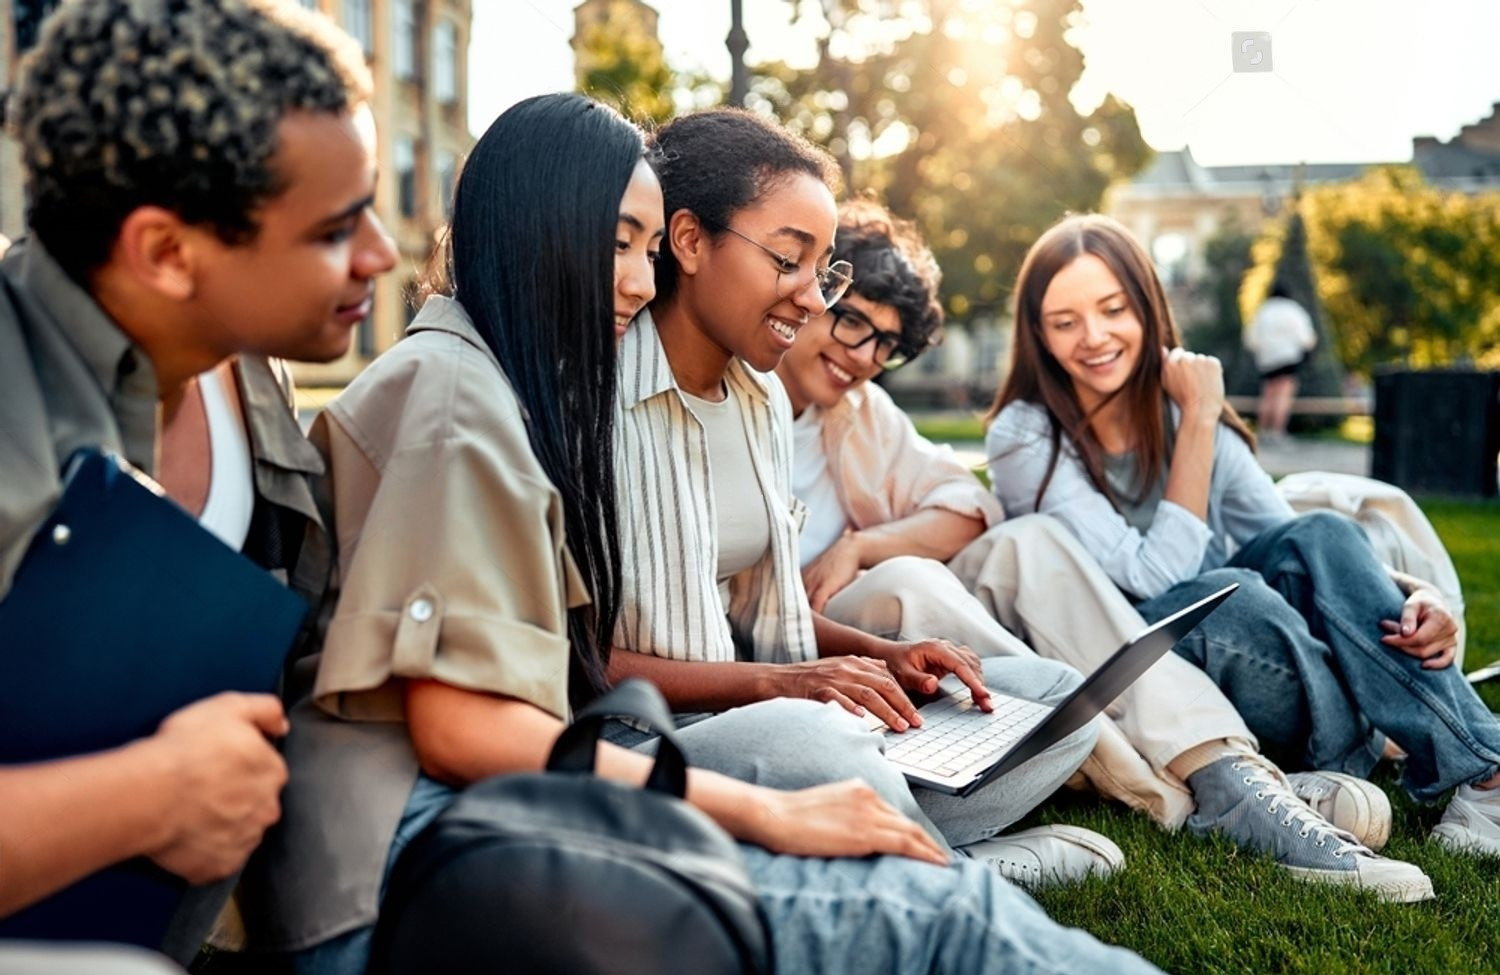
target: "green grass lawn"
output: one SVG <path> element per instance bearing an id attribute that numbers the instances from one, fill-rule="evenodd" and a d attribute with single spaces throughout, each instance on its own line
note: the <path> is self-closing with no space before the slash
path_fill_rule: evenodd
<path id="1" fill-rule="evenodd" d="M 1020 826 L 1066 821 L 1103 832 L 1118 843 L 1128 857 L 1126 869 L 1112 878 L 1043 892 L 1037 897 L 1052 917 L 1137 951 L 1170 973 L 1455 973 L 1500 972 L 1500 861 L 1451 855 L 1425 839 L 1442 810 L 1416 806 L 1400 792 L 1389 769 L 1374 777 L 1393 795 L 1395 822 L 1387 854 L 1418 864 L 1432 879 L 1438 899 L 1419 905 L 1381 904 L 1368 894 L 1293 882 L 1267 860 L 1245 855 L 1227 843 L 1164 833 L 1145 817 L 1079 794 L 1061 796 Z M 1443 501 L 1423 504 L 1455 560 L 1465 593 L 1469 632 L 1464 668 L 1469 671 L 1500 656 L 1500 505 Z M 1500 708 L 1500 684 L 1483 685 L 1480 692 L 1492 709 Z"/>

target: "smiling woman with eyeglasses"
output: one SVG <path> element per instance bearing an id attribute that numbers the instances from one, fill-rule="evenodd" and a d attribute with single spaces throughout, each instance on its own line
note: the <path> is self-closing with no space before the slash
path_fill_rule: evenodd
<path id="1" fill-rule="evenodd" d="M 676 712 L 714 712 L 784 697 L 834 703 L 862 719 L 868 712 L 900 732 L 920 722 L 908 693 L 934 693 L 941 675 L 957 674 L 981 708 L 989 709 L 987 683 L 1038 699 L 1064 694 L 1081 679 L 1070 667 L 1049 660 L 987 661 L 943 639 L 901 641 L 834 622 L 814 612 L 801 581 L 798 552 L 802 504 L 792 497 L 792 415 L 786 391 L 771 369 L 806 342 L 829 344 L 870 370 L 909 358 L 942 319 L 935 305 L 920 310 L 925 329 L 908 337 L 860 295 L 846 295 L 853 267 L 833 252 L 837 213 L 830 185 L 836 173 L 826 156 L 762 118 L 738 110 L 713 110 L 674 120 L 655 137 L 668 228 L 657 270 L 657 298 L 624 335 L 620 358 L 621 408 L 616 430 L 620 496 L 622 599 L 610 677 L 645 676 L 659 687 Z M 799 781 L 813 755 L 848 775 L 876 785 L 892 804 L 952 846 L 997 866 L 1005 860 L 991 837 L 1031 809 L 1078 767 L 1093 745 L 1092 724 L 1047 751 L 1018 773 L 962 799 L 907 785 L 882 753 L 850 744 L 878 742 L 861 721 L 827 708 L 807 708 L 804 720 L 754 724 L 754 733 L 705 747 L 745 763 L 762 785 Z M 826 745 L 804 761 L 769 760 L 767 751 L 790 737 Z M 616 729 L 614 741 L 632 745 L 634 731 Z M 736 711 L 747 730 L 755 708 Z"/>

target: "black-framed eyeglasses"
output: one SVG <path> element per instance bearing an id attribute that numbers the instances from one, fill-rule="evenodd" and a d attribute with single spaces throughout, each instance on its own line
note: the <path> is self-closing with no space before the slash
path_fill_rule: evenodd
<path id="1" fill-rule="evenodd" d="M 826 267 L 814 269 L 814 274 L 824 305 L 830 307 L 844 295 L 852 282 L 852 265 L 847 261 L 836 261 Z M 793 259 L 725 224 L 704 220 L 703 222 L 728 232 L 759 249 L 771 257 L 778 272 L 778 277 L 800 275 L 806 272 L 803 266 Z M 805 286 L 804 280 L 794 286 L 794 292 Z"/>
<path id="2" fill-rule="evenodd" d="M 850 350 L 859 348 L 872 341 L 876 342 L 873 361 L 885 371 L 893 371 L 907 364 L 914 358 L 898 333 L 879 329 L 862 313 L 855 309 L 836 304 L 829 310 L 832 316 L 831 333 L 835 340 Z"/>

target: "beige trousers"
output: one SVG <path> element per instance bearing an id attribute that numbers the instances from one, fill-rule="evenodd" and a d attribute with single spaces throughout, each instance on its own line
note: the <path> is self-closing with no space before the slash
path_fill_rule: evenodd
<path id="1" fill-rule="evenodd" d="M 1067 529 L 1047 516 L 1033 515 L 1002 522 L 974 541 L 946 565 L 929 559 L 900 556 L 865 572 L 827 603 L 826 616 L 877 635 L 901 639 L 943 638 L 966 645 L 982 656 L 1032 654 L 1062 661 L 1087 674 L 1147 625 Z M 1221 739 L 1240 739 L 1254 749 L 1254 738 L 1232 705 L 1200 669 L 1169 652 L 1108 707 L 1096 748 L 1080 771 L 1101 793 L 1147 813 L 1168 829 L 1179 827 L 1193 809 L 1192 797 L 1181 780 L 1166 770 L 1172 760 L 1193 746 Z"/>

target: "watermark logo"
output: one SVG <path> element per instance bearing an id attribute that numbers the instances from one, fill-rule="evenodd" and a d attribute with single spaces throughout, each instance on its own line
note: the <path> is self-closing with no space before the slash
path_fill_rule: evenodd
<path id="1" fill-rule="evenodd" d="M 1232 62 L 1234 72 L 1272 72 L 1272 55 L 1271 34 L 1267 31 L 1233 31 L 1232 36 Z"/>

